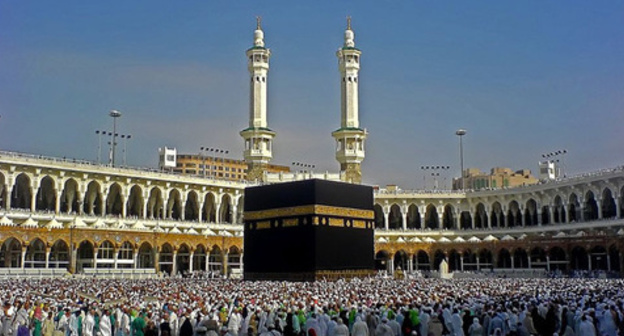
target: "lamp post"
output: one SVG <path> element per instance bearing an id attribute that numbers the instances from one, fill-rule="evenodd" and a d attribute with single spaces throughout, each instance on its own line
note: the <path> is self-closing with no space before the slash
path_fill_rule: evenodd
<path id="1" fill-rule="evenodd" d="M 126 160 L 127 156 L 127 140 L 131 139 L 132 136 L 130 135 L 122 134 L 121 137 L 123 141 L 123 165 L 125 168 L 127 164 Z"/>
<path id="2" fill-rule="evenodd" d="M 433 188 L 434 190 L 438 189 L 438 180 L 437 178 L 441 175 L 440 171 L 444 172 L 450 169 L 450 166 L 443 166 L 438 165 L 434 166 L 421 166 L 421 170 L 425 171 L 423 178 L 425 184 L 424 186 L 426 190 L 426 177 L 429 173 L 429 171 L 431 171 L 430 175 L 432 176 L 433 180 Z"/>
<path id="3" fill-rule="evenodd" d="M 96 130 L 94 134 L 98 135 L 98 146 L 97 163 L 100 164 L 101 162 L 101 149 L 102 135 L 106 135 L 108 133 L 105 131 Z"/>
<path id="4" fill-rule="evenodd" d="M 310 169 L 310 173 L 315 167 L 315 165 L 314 164 L 310 164 L 299 162 L 292 162 L 292 165 L 296 167 L 298 168 L 296 169 L 302 169 L 299 171 L 305 172 L 303 173 L 307 172 L 308 167 Z"/>
<path id="5" fill-rule="evenodd" d="M 221 159 L 222 163 L 223 171 L 225 171 L 224 166 L 225 168 L 225 155 L 229 154 L 229 150 L 222 149 L 218 148 L 204 147 L 200 147 L 200 151 L 204 153 L 208 152 L 213 153 L 214 153 L 214 157 L 212 154 L 211 157 L 210 174 L 209 174 L 212 178 L 217 176 L 216 171 L 213 176 L 212 167 L 212 163 L 214 162 L 218 162 L 214 159 L 217 157 L 217 154 L 221 154 Z M 202 155 L 203 162 L 204 162 L 203 174 L 205 177 L 205 155 Z"/>
<path id="6" fill-rule="evenodd" d="M 463 129 L 459 129 L 454 133 L 458 136 L 459 136 L 460 156 L 460 166 L 461 174 L 460 172 L 461 180 L 462 190 L 465 190 L 464 166 L 463 157 L 463 137 L 467 132 L 467 131 Z"/>
<path id="7" fill-rule="evenodd" d="M 111 144 L 111 152 L 110 163 L 113 168 L 115 165 L 115 154 L 116 142 L 116 138 L 118 135 L 116 132 L 116 119 L 122 116 L 121 112 L 120 112 L 116 110 L 112 110 L 109 112 L 109 116 L 113 118 L 113 128 Z"/>

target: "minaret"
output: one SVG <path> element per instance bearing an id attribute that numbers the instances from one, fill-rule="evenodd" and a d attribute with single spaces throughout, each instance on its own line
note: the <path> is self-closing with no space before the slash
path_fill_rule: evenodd
<path id="1" fill-rule="evenodd" d="M 261 20 L 259 16 L 257 19 L 257 27 L 254 33 L 254 45 L 246 51 L 248 62 L 248 68 L 250 75 L 250 104 L 249 127 L 241 131 L 240 135 L 245 139 L 244 158 L 248 166 L 247 173 L 247 179 L 251 181 L 262 181 L 268 164 L 272 157 L 272 143 L 276 133 L 268 128 L 267 115 L 267 78 L 269 67 L 269 60 L 271 53 L 269 49 L 265 47 L 264 40 L 264 34 L 261 27 Z"/>
<path id="2" fill-rule="evenodd" d="M 336 159 L 340 164 L 341 174 L 344 181 L 358 184 L 362 182 L 361 163 L 365 157 L 365 149 L 364 145 L 367 134 L 366 130 L 361 129 L 359 125 L 358 96 L 358 90 L 360 62 L 361 51 L 355 47 L 354 38 L 354 34 L 351 28 L 351 20 L 348 16 L 344 46 L 337 53 L 341 78 L 341 127 L 332 134 L 336 141 Z"/>

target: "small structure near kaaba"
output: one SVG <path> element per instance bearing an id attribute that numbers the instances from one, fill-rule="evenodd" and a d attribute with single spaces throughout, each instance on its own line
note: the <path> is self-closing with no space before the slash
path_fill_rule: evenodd
<path id="1" fill-rule="evenodd" d="M 246 188 L 245 192 L 244 215 L 244 280 L 274 280 L 307 281 L 368 276 L 374 272 L 374 225 L 373 192 L 372 187 L 324 180 L 313 179 L 301 181 Z"/>

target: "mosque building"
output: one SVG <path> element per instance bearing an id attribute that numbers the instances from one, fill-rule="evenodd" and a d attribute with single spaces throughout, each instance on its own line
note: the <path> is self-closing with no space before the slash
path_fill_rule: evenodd
<path id="1" fill-rule="evenodd" d="M 349 19 L 344 35 L 344 43 L 337 53 L 341 94 L 341 123 L 331 135 L 336 141 L 335 156 L 340 168 L 338 173 L 292 172 L 271 164 L 274 141 L 279 140 L 278 133 L 268 125 L 267 88 L 271 51 L 265 44 L 264 32 L 258 19 L 253 44 L 247 51 L 250 92 L 249 125 L 241 131 L 245 169 L 236 163 L 236 178 L 214 175 L 207 177 L 196 169 L 188 174 L 102 165 L 87 161 L 71 160 L 5 151 L 0 152 L 0 276 L 60 276 L 68 272 L 117 276 L 148 277 L 160 272 L 174 273 L 201 270 L 238 274 L 243 266 L 243 210 L 246 186 L 314 178 L 361 184 L 367 132 L 359 122 L 359 75 L 362 52 L 355 46 L 355 36 Z M 450 270 L 458 273 L 481 270 L 531 276 L 551 270 L 597 270 L 623 273 L 624 266 L 624 166 L 540 183 L 527 183 L 515 187 L 493 188 L 492 181 L 487 188 L 426 191 L 383 188 L 374 191 L 376 269 L 389 271 L 433 271 L 446 259 Z"/>

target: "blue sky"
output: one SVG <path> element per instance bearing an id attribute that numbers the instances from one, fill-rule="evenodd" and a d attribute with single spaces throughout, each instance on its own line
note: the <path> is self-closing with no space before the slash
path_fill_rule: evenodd
<path id="1" fill-rule="evenodd" d="M 273 50 L 269 80 L 269 126 L 277 132 L 273 163 L 304 162 L 317 165 L 319 171 L 338 171 L 331 134 L 340 123 L 339 80 L 335 52 L 342 44 L 346 15 L 352 16 L 357 45 L 363 52 L 360 79 L 360 125 L 368 129 L 367 157 L 363 165 L 365 182 L 372 184 L 398 184 L 404 188 L 423 187 L 423 165 L 450 165 L 448 180 L 459 173 L 458 127 L 469 130 L 464 139 L 465 166 L 487 170 L 495 166 L 536 169 L 542 153 L 567 148 L 566 165 L 569 173 L 579 173 L 624 164 L 624 2 L 618 1 L 296 1 L 34 1 L 5 0 L 0 3 L 0 149 L 95 160 L 98 152 L 95 130 L 113 128 L 107 111 L 118 108 L 124 115 L 119 121 L 120 132 L 134 136 L 128 144 L 129 165 L 156 166 L 158 146 L 175 146 L 181 152 L 198 152 L 201 145 L 229 149 L 233 159 L 242 157 L 242 140 L 237 133 L 248 124 L 248 86 L 245 50 L 252 45 L 256 14 L 262 16 L 267 46 Z"/>

